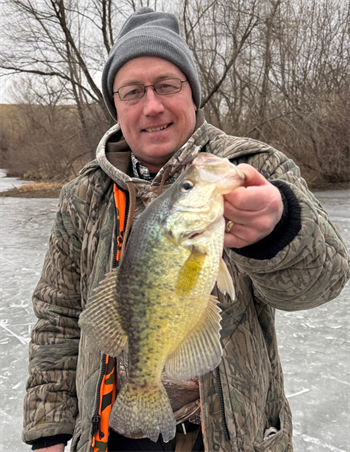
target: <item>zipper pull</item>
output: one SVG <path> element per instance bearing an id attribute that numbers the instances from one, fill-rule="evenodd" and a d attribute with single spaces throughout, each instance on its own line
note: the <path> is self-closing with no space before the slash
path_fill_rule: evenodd
<path id="1" fill-rule="evenodd" d="M 100 424 L 100 415 L 96 414 L 94 414 L 92 418 L 92 425 L 93 433 L 94 435 L 96 431 L 99 430 Z"/>

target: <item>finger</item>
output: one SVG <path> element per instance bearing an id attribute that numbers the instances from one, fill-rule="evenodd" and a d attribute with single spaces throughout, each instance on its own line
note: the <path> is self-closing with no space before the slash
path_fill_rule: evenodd
<path id="1" fill-rule="evenodd" d="M 229 247 L 241 248 L 252 244 L 256 243 L 264 237 L 266 236 L 267 232 L 261 229 L 257 229 L 239 224 L 233 223 L 233 224 L 229 231 L 226 228 L 224 238 L 224 246 Z"/>
<path id="2" fill-rule="evenodd" d="M 266 185 L 269 183 L 264 176 L 260 173 L 252 166 L 248 164 L 239 164 L 238 167 L 241 171 L 243 171 L 246 177 L 245 178 L 244 186 L 246 187 L 255 186 L 261 186 Z"/>
<path id="3" fill-rule="evenodd" d="M 263 189 L 265 187 L 241 187 L 224 196 L 224 202 L 231 204 L 232 208 L 230 209 L 229 205 L 225 204 L 228 211 L 232 210 L 232 214 L 237 213 L 244 211 L 258 211 L 262 209 L 265 204 L 266 200 L 266 196 Z"/>
<path id="4" fill-rule="evenodd" d="M 239 245 L 238 239 L 233 235 L 229 233 L 225 233 L 224 238 L 224 247 L 227 248 L 239 248 L 238 243 Z"/>
<path id="5" fill-rule="evenodd" d="M 238 249 L 246 246 L 250 244 L 248 243 L 247 243 L 245 239 L 233 234 L 229 233 L 225 233 L 224 238 L 224 247 L 229 248 L 236 248 Z"/>
<path id="6" fill-rule="evenodd" d="M 256 217 L 260 217 L 265 208 L 266 204 L 262 198 L 260 193 L 251 196 L 235 198 L 229 195 L 224 197 L 224 214 L 225 218 L 239 224 L 250 224 Z"/>
<path id="7" fill-rule="evenodd" d="M 281 203 L 281 196 L 277 187 L 276 187 L 267 181 L 267 185 L 259 186 L 241 187 L 224 196 L 224 200 L 232 205 L 231 210 L 229 205 L 224 205 L 228 213 L 234 213 L 234 209 L 241 211 L 254 211 L 258 212 L 266 209 L 271 210 L 275 209 Z"/>
<path id="8" fill-rule="evenodd" d="M 249 210 L 258 211 L 264 208 L 267 202 L 268 204 L 271 189 L 271 185 L 262 174 L 260 174 L 253 166 L 246 164 L 241 164 L 237 167 L 243 171 L 246 176 L 244 186 L 237 188 L 225 196 L 228 201 L 237 208 L 241 210 Z"/>

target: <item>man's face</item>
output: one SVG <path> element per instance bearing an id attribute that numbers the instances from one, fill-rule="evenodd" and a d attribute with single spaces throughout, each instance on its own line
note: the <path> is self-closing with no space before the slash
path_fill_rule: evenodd
<path id="1" fill-rule="evenodd" d="M 187 141 L 194 131 L 196 120 L 196 107 L 193 101 L 190 85 L 186 82 L 182 84 L 182 91 L 169 95 L 157 95 L 152 87 L 147 88 L 143 98 L 131 101 L 121 101 L 118 94 L 113 95 L 118 117 L 118 121 L 126 141 L 138 160 L 152 172 L 157 172 L 182 145 Z M 145 56 L 131 59 L 120 68 L 114 80 L 113 91 L 117 91 L 121 87 L 132 84 L 151 85 L 163 79 L 177 78 L 181 80 L 186 80 L 185 76 L 179 68 L 170 62 L 162 58 Z"/>

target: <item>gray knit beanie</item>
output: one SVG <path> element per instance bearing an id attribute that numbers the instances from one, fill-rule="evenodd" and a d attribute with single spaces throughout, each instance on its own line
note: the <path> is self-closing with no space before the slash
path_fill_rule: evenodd
<path id="1" fill-rule="evenodd" d="M 199 108 L 201 91 L 197 70 L 190 50 L 186 42 L 179 34 L 179 26 L 176 16 L 172 14 L 161 12 L 156 12 L 152 9 L 147 7 L 143 7 L 129 17 L 122 28 L 115 44 L 111 50 L 102 75 L 102 91 L 106 105 L 112 117 L 117 120 L 116 111 L 113 98 L 113 85 L 115 76 L 120 67 L 130 59 L 141 56 L 155 56 L 163 58 L 169 61 L 178 67 L 186 76 L 190 84 L 195 105 Z"/>

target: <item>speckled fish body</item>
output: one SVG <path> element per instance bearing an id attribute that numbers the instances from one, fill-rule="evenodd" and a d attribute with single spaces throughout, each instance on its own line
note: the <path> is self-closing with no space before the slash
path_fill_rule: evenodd
<path id="1" fill-rule="evenodd" d="M 222 259 L 225 222 L 223 215 L 223 194 L 228 193 L 244 182 L 244 175 L 226 159 L 219 158 L 210 154 L 200 154 L 174 184 L 147 208 L 133 227 L 123 260 L 118 271 L 111 272 L 102 283 L 81 317 L 80 323 L 83 330 L 94 338 L 102 352 L 116 357 L 127 342 L 129 353 L 129 379 L 119 393 L 110 417 L 110 426 L 122 434 L 127 435 L 140 430 L 155 442 L 161 432 L 165 442 L 175 437 L 175 421 L 166 392 L 161 383 L 161 377 L 164 367 L 169 377 L 175 380 L 185 380 L 201 375 L 215 368 L 221 360 L 222 352 L 220 341 L 220 312 L 215 298 L 210 295 L 215 283 L 219 279 L 219 288 L 233 294 L 232 282 Z"/>

